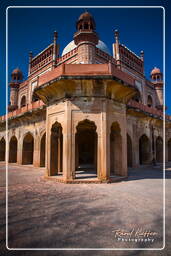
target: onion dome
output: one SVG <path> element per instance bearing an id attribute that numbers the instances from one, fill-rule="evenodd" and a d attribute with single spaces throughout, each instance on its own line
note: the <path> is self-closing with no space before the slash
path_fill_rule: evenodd
<path id="1" fill-rule="evenodd" d="M 12 80 L 17 81 L 21 81 L 23 79 L 23 75 L 21 70 L 18 68 L 17 68 L 13 70 L 11 75 L 12 79 Z"/>

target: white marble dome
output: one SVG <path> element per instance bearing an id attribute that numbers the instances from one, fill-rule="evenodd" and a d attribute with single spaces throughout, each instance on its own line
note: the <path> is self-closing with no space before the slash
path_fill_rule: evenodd
<path id="1" fill-rule="evenodd" d="M 96 47 L 110 55 L 111 55 L 109 50 L 105 43 L 103 41 L 99 40 L 98 45 L 96 45 Z M 75 48 L 76 48 L 76 46 L 74 42 L 74 40 L 70 42 L 64 49 L 62 53 L 62 56 L 69 52 Z"/>

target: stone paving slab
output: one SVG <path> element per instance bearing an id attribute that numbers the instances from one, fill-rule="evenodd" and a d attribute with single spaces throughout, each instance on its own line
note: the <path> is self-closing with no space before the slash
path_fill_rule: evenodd
<path id="1" fill-rule="evenodd" d="M 137 247 L 162 248 L 163 214 L 163 182 L 162 177 L 163 173 L 161 168 L 144 167 L 130 170 L 128 179 L 122 182 L 107 184 L 64 184 L 40 178 L 44 175 L 44 169 L 25 166 L 9 165 L 9 238 L 9 247 L 12 248 L 114 248 L 133 248 Z M 153 254 L 149 251 L 56 251 L 9 251 L 5 250 L 5 166 L 0 163 L 1 187 L 0 185 L 1 199 L 1 212 L 0 216 L 1 222 L 1 229 L 0 237 L 2 237 L 1 249 L 4 255 L 104 255 L 171 255 L 171 248 L 168 242 L 171 234 L 169 227 L 171 223 L 169 211 L 171 207 L 170 194 L 171 196 L 171 168 L 167 167 L 166 174 L 166 184 L 167 188 L 166 193 L 166 224 L 167 229 L 166 238 L 166 249 L 162 251 L 153 251 Z M 128 231 L 141 229 L 154 231 L 158 234 L 153 242 L 117 241 L 115 234 L 117 229 Z"/>

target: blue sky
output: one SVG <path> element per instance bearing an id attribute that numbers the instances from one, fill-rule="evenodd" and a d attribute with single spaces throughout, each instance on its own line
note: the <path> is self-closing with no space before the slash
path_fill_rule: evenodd
<path id="1" fill-rule="evenodd" d="M 28 52 L 33 50 L 33 54 L 36 55 L 50 44 L 53 40 L 53 32 L 58 30 L 58 42 L 60 45 L 60 54 L 64 48 L 73 38 L 73 34 L 75 31 L 75 23 L 80 14 L 84 12 L 85 8 L 47 8 L 43 9 L 39 8 L 10 8 L 8 14 L 9 30 L 8 37 L 9 35 L 8 54 L 9 72 L 8 76 L 10 82 L 10 74 L 14 68 L 19 67 L 23 72 L 25 80 L 27 78 L 28 62 Z M 125 45 L 134 52 L 139 55 L 140 51 L 144 49 L 145 57 L 145 74 L 148 79 L 151 69 L 155 66 L 159 67 L 163 72 L 163 10 L 160 8 L 123 8 L 90 8 L 89 6 L 88 10 L 95 18 L 97 31 L 101 40 L 105 42 L 112 54 L 112 43 L 114 43 L 114 29 L 118 29 L 120 33 L 120 42 Z M 84 1 L 31 1 L 2 1 L 1 6 L 0 24 L 1 35 L 4 39 L 0 44 L 1 55 L 3 60 L 0 71 L 0 101 L 1 99 L 0 115 L 5 113 L 5 8 L 10 5 L 56 5 L 80 5 L 84 6 L 93 5 L 114 5 L 129 5 L 137 5 L 137 1 L 86 1 L 86 5 Z M 140 1 L 138 5 L 161 5 L 165 2 L 166 14 L 166 104 L 168 108 L 167 112 L 171 114 L 171 103 L 169 100 L 169 95 L 171 91 L 169 87 L 170 82 L 169 71 L 170 60 L 168 56 L 170 53 L 168 47 L 170 40 L 168 32 L 169 16 L 169 6 L 166 1 Z"/>

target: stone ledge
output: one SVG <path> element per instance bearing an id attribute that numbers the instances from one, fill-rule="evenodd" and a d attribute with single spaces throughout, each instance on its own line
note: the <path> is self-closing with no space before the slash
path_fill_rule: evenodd
<path id="1" fill-rule="evenodd" d="M 103 183 L 108 184 L 110 184 L 116 182 L 122 181 L 128 178 L 126 177 L 128 176 L 120 176 L 116 177 L 118 176 L 112 178 L 112 177 L 107 180 L 99 180 L 98 178 L 84 179 L 65 180 L 61 177 L 53 176 L 43 176 L 42 179 L 45 180 L 49 180 L 54 181 L 58 183 L 73 184 L 105 184 Z"/>

